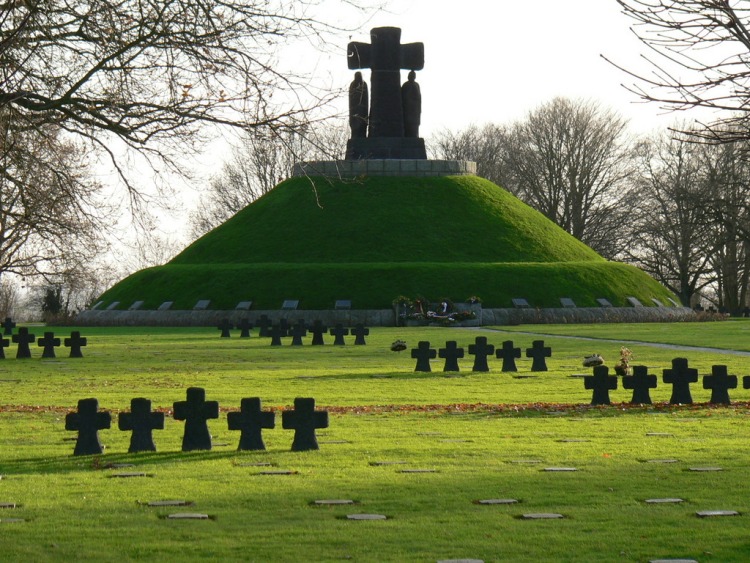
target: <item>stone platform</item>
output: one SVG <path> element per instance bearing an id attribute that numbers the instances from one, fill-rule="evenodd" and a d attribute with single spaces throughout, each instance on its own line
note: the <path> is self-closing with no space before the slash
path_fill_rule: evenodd
<path id="1" fill-rule="evenodd" d="M 364 159 L 360 160 L 310 161 L 295 164 L 292 171 L 292 176 L 324 176 L 334 178 L 355 178 L 363 176 L 419 177 L 433 177 L 463 175 L 477 175 L 477 166 L 475 162 L 467 161 L 441 160 L 407 159 Z"/>

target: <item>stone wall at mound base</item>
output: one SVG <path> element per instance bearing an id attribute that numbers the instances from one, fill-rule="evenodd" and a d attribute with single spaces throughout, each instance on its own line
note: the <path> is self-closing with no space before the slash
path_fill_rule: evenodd
<path id="1" fill-rule="evenodd" d="M 477 163 L 470 161 L 436 160 L 397 159 L 363 159 L 361 160 L 315 161 L 297 163 L 293 167 L 292 176 L 324 176 L 332 178 L 355 178 L 365 176 L 408 177 L 434 177 L 460 175 L 477 175 Z"/>
<path id="2" fill-rule="evenodd" d="M 254 321 L 264 314 L 274 321 L 284 318 L 293 323 L 303 318 L 308 324 L 318 320 L 331 327 L 338 323 L 348 327 L 361 323 L 367 326 L 396 326 L 396 313 L 390 309 L 378 310 L 270 310 L 266 311 L 208 310 L 201 311 L 187 310 L 160 311 L 150 310 L 121 311 L 89 310 L 81 312 L 75 319 L 76 326 L 165 326 L 169 327 L 208 326 L 215 327 L 225 319 L 235 324 L 246 318 Z M 457 326 L 477 326 L 533 324 L 598 323 L 629 322 L 666 322 L 687 320 L 696 314 L 688 307 L 613 307 L 609 308 L 579 308 L 515 309 L 511 308 L 493 309 L 480 309 L 477 319 Z"/>

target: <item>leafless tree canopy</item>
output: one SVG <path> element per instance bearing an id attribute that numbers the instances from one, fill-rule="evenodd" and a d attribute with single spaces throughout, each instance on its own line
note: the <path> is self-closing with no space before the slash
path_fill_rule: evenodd
<path id="1" fill-rule="evenodd" d="M 651 73 L 637 73 L 624 69 L 636 81 L 627 87 L 643 100 L 657 102 L 667 109 L 685 110 L 699 106 L 724 113 L 706 127 L 691 132 L 700 138 L 721 143 L 747 139 L 750 122 L 750 29 L 750 6 L 747 1 L 711 0 L 617 0 L 626 15 L 634 21 L 633 32 L 647 48 L 643 56 L 651 65 Z M 617 66 L 616 56 L 612 62 Z"/>

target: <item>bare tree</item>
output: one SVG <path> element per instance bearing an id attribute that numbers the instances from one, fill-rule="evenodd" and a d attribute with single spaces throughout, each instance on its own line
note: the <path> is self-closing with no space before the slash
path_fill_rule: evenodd
<path id="1" fill-rule="evenodd" d="M 631 160 L 626 133 L 626 121 L 615 113 L 589 101 L 556 98 L 530 113 L 527 118 L 511 127 L 506 138 L 506 187 L 527 203 L 544 214 L 574 236 L 608 258 L 616 257 L 628 243 L 623 238 L 624 210 L 630 206 L 627 180 L 631 172 Z"/>
<path id="2" fill-rule="evenodd" d="M 481 127 L 472 125 L 462 131 L 456 133 L 446 130 L 440 131 L 434 135 L 429 144 L 433 157 L 442 159 L 472 161 L 477 163 L 477 171 L 478 175 L 510 190 L 506 185 L 505 168 L 507 145 L 507 132 L 504 126 L 493 124 L 486 124 Z"/>
<path id="3" fill-rule="evenodd" d="M 645 59 L 651 66 L 650 73 L 637 73 L 623 69 L 636 81 L 627 88 L 643 100 L 657 102 L 667 109 L 684 110 L 698 107 L 725 112 L 726 116 L 702 128 L 687 131 L 700 139 L 722 142 L 748 139 L 750 111 L 747 101 L 750 96 L 750 31 L 748 27 L 750 7 L 743 7 L 748 3 L 725 0 L 617 0 L 626 15 L 634 21 L 632 31 L 648 49 Z"/>

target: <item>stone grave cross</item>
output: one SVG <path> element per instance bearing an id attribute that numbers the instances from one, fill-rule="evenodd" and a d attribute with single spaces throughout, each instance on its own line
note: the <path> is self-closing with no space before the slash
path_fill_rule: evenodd
<path id="1" fill-rule="evenodd" d="M 67 413 L 65 421 L 65 429 L 71 431 L 78 431 L 78 436 L 74 450 L 74 456 L 93 455 L 100 454 L 104 451 L 99 440 L 98 430 L 103 429 L 109 429 L 111 424 L 111 416 L 109 412 L 98 412 L 98 400 L 95 398 L 79 399 L 77 412 L 73 413 Z"/>
<path id="2" fill-rule="evenodd" d="M 354 345 L 366 345 L 366 341 L 365 337 L 369 335 L 370 331 L 369 328 L 364 327 L 363 323 L 359 323 L 351 330 L 351 334 L 355 337 Z"/>
<path id="3" fill-rule="evenodd" d="M 649 390 L 657 387 L 657 377 L 654 375 L 648 375 L 648 370 L 647 366 L 637 366 L 633 366 L 633 376 L 624 376 L 622 382 L 623 388 L 633 390 L 632 398 L 630 402 L 634 404 L 652 404 Z"/>
<path id="4" fill-rule="evenodd" d="M 290 332 L 292 339 L 291 345 L 296 346 L 302 346 L 303 344 L 302 339 L 307 336 L 308 330 L 304 319 L 299 319 L 298 323 L 291 327 Z"/>
<path id="5" fill-rule="evenodd" d="M 445 359 L 445 362 L 443 370 L 445 372 L 459 372 L 458 359 L 465 357 L 464 356 L 464 348 L 459 348 L 456 341 L 446 341 L 446 347 L 438 350 L 438 357 Z"/>
<path id="6" fill-rule="evenodd" d="M 204 388 L 189 387 L 186 394 L 186 401 L 175 402 L 173 406 L 174 418 L 178 420 L 185 420 L 185 427 L 182 444 L 182 451 L 203 450 L 210 450 L 212 446 L 210 434 L 207 425 L 207 419 L 217 419 L 219 415 L 219 405 L 217 401 L 206 401 Z"/>
<path id="7" fill-rule="evenodd" d="M 61 343 L 60 338 L 55 338 L 53 332 L 45 332 L 44 337 L 37 340 L 38 347 L 44 347 L 41 358 L 55 358 L 55 347 L 59 347 Z"/>
<path id="8" fill-rule="evenodd" d="M 608 375 L 609 370 L 608 366 L 600 365 L 593 368 L 593 376 L 588 376 L 584 377 L 585 389 L 593 390 L 592 395 L 591 405 L 607 405 L 611 404 L 609 394 L 609 390 L 617 389 L 617 377 Z"/>
<path id="9" fill-rule="evenodd" d="M 83 356 L 81 351 L 81 347 L 87 346 L 87 338 L 81 337 L 79 331 L 72 331 L 70 338 L 66 338 L 63 343 L 65 347 L 70 347 L 70 353 L 69 357 L 74 358 L 82 358 Z"/>
<path id="10" fill-rule="evenodd" d="M 281 346 L 282 344 L 281 338 L 288 336 L 287 330 L 281 326 L 281 322 L 280 324 L 272 325 L 269 330 L 267 335 L 271 337 L 271 346 Z"/>
<path id="11" fill-rule="evenodd" d="M 487 360 L 488 356 L 492 356 L 495 352 L 494 345 L 487 344 L 487 338 L 483 336 L 479 336 L 475 338 L 475 343 L 468 346 L 468 353 L 474 356 L 475 358 L 472 371 L 477 372 L 488 372 L 489 368 Z"/>
<path id="12" fill-rule="evenodd" d="M 532 342 L 532 347 L 526 350 L 526 357 L 534 358 L 533 359 L 531 371 L 535 372 L 540 371 L 548 371 L 545 358 L 551 357 L 552 352 L 550 347 L 544 347 L 544 340 L 536 340 Z"/>
<path id="13" fill-rule="evenodd" d="M 334 329 L 330 329 L 330 333 L 334 338 L 334 345 L 338 345 L 342 346 L 346 344 L 345 343 L 344 336 L 349 335 L 349 329 L 343 327 L 342 323 L 337 323 Z"/>
<path id="14" fill-rule="evenodd" d="M 283 429 L 291 429 L 295 430 L 294 438 L 291 449 L 293 451 L 300 451 L 315 450 L 319 449 L 315 433 L 315 429 L 328 427 L 328 411 L 315 411 L 315 398 L 295 398 L 294 403 L 294 411 L 282 411 L 282 425 Z"/>
<path id="15" fill-rule="evenodd" d="M 157 451 L 153 441 L 152 430 L 163 430 L 164 426 L 165 416 L 163 412 L 151 412 L 151 401 L 144 398 L 133 398 L 130 403 L 131 407 L 131 412 L 121 412 L 118 417 L 118 428 L 122 431 L 132 431 L 128 453 L 132 453 L 144 451 Z"/>
<path id="16" fill-rule="evenodd" d="M 694 383 L 698 381 L 698 373 L 697 369 L 689 368 L 687 358 L 676 358 L 672 360 L 672 369 L 663 369 L 663 382 L 673 386 L 670 400 L 670 404 L 692 404 L 693 402 L 690 390 L 690 383 Z"/>
<path id="17" fill-rule="evenodd" d="M 233 327 L 232 323 L 228 319 L 224 318 L 216 328 L 221 331 L 220 338 L 230 338 L 231 334 L 230 332 Z"/>
<path id="18" fill-rule="evenodd" d="M 29 344 L 34 342 L 37 337 L 33 334 L 29 333 L 27 327 L 22 327 L 18 329 L 18 333 L 12 336 L 12 342 L 18 344 L 16 358 L 19 359 L 31 358 L 31 353 Z"/>
<path id="19" fill-rule="evenodd" d="M 437 351 L 430 348 L 430 341 L 420 341 L 417 348 L 411 350 L 411 357 L 417 359 L 415 371 L 422 372 L 431 372 L 430 359 L 435 359 L 437 356 Z"/>
<path id="20" fill-rule="evenodd" d="M 229 412 L 227 416 L 228 426 L 229 430 L 240 430 L 241 432 L 238 450 L 266 450 L 262 437 L 262 429 L 267 428 L 272 430 L 275 426 L 275 413 L 271 411 L 265 412 L 261 411 L 261 400 L 257 397 L 243 398 L 241 401 L 241 410 L 238 412 Z"/>
<path id="21" fill-rule="evenodd" d="M 517 370 L 515 359 L 521 357 L 521 349 L 517 347 L 514 347 L 513 341 L 504 341 L 501 348 L 496 349 L 496 356 L 498 359 L 503 358 L 502 372 L 516 372 Z"/>
<path id="22" fill-rule="evenodd" d="M 253 323 L 247 318 L 243 318 L 237 326 L 240 331 L 240 338 L 250 338 L 250 331 L 253 327 Z"/>
<path id="23" fill-rule="evenodd" d="M 712 390 L 710 404 L 721 404 L 730 405 L 730 400 L 728 389 L 737 389 L 738 381 L 737 376 L 732 375 L 728 375 L 728 370 L 726 365 L 714 365 L 712 368 L 712 375 L 703 377 L 703 388 Z"/>
<path id="24" fill-rule="evenodd" d="M 14 327 L 16 327 L 16 323 L 12 321 L 11 317 L 6 317 L 2 324 L 0 326 L 2 326 L 4 335 L 12 335 Z"/>
<path id="25" fill-rule="evenodd" d="M 259 329 L 259 337 L 270 337 L 270 329 L 273 323 L 269 317 L 263 313 L 255 324 Z"/>
<path id="26" fill-rule="evenodd" d="M 324 340 L 323 336 L 328 333 L 328 328 L 323 324 L 321 320 L 315 320 L 311 328 L 309 329 L 312 335 L 312 340 L 311 344 L 315 346 L 318 345 L 324 345 Z"/>

